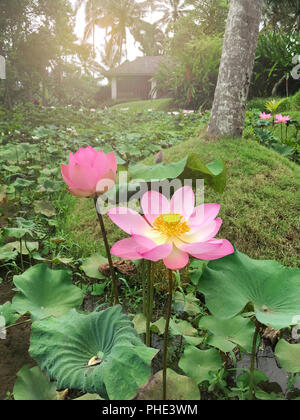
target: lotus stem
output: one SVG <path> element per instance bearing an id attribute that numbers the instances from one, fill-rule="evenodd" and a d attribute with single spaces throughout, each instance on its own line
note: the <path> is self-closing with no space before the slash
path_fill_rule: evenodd
<path id="1" fill-rule="evenodd" d="M 249 394 L 249 399 L 252 400 L 253 400 L 254 396 L 254 373 L 255 363 L 256 349 L 256 345 L 259 332 L 259 328 L 257 327 L 256 327 L 253 339 L 252 349 L 251 360 L 250 375 Z"/>
<path id="2" fill-rule="evenodd" d="M 142 260 L 141 264 L 142 282 L 142 290 L 143 308 L 143 313 L 146 319 L 147 315 L 147 308 L 148 310 L 147 303 L 147 284 L 148 274 L 147 269 L 146 260 Z"/>
<path id="3" fill-rule="evenodd" d="M 111 274 L 112 281 L 112 285 L 114 300 L 114 305 L 118 305 L 119 303 L 118 292 L 116 275 L 115 272 L 111 256 L 109 243 L 108 242 L 107 235 L 102 215 L 98 212 L 97 205 L 97 198 L 94 198 L 94 201 L 96 210 L 98 217 L 105 247 Z"/>
<path id="4" fill-rule="evenodd" d="M 146 313 L 147 317 L 146 326 L 146 345 L 151 348 L 151 334 L 150 327 L 152 319 L 153 311 L 153 307 L 154 285 L 154 264 L 150 261 L 148 265 L 149 269 L 148 270 L 148 280 L 147 301 L 147 308 Z"/>
<path id="5" fill-rule="evenodd" d="M 21 237 L 20 240 L 20 255 L 21 267 L 22 271 L 24 271 L 24 267 L 23 254 L 23 243 Z"/>
<path id="6" fill-rule="evenodd" d="M 5 327 L 5 331 L 6 330 L 16 327 L 26 324 L 32 321 L 31 318 L 30 319 L 22 321 L 22 322 L 10 325 Z"/>
<path id="7" fill-rule="evenodd" d="M 168 349 L 168 339 L 169 329 L 171 314 L 172 305 L 173 291 L 173 274 L 172 270 L 168 270 L 169 278 L 169 295 L 167 312 L 165 330 L 164 334 L 163 363 L 163 400 L 167 400 L 167 371 Z"/>

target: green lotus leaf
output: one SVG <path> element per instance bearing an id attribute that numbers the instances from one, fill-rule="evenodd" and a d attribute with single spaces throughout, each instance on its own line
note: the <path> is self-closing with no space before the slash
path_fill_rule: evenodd
<path id="1" fill-rule="evenodd" d="M 161 335 L 164 334 L 166 322 L 167 321 L 163 318 L 161 318 L 155 322 L 151 324 L 151 329 L 152 331 Z"/>
<path id="2" fill-rule="evenodd" d="M 2 147 L 1 148 L 0 161 L 14 162 L 18 162 L 25 158 L 25 153 L 24 151 L 20 145 L 12 147 L 11 143 L 9 145 Z"/>
<path id="3" fill-rule="evenodd" d="M 247 371 L 239 375 L 236 382 L 238 387 L 241 388 L 246 388 L 249 386 L 250 382 L 250 373 L 251 372 Z M 268 381 L 268 378 L 265 373 L 260 370 L 254 370 L 253 374 L 254 384 L 257 385 L 262 382 L 264 382 Z"/>
<path id="4" fill-rule="evenodd" d="M 9 237 L 13 237 L 17 239 L 21 239 L 27 234 L 31 234 L 31 231 L 26 228 L 5 228 L 4 230 L 5 234 Z"/>
<path id="5" fill-rule="evenodd" d="M 236 251 L 235 253 L 221 259 L 209 262 L 202 276 L 199 281 L 198 290 L 204 294 L 206 298 L 206 304 L 211 313 L 218 318 L 223 319 L 229 319 L 234 317 L 242 311 L 248 303 L 253 303 L 255 314 L 258 321 L 275 329 L 279 329 L 287 327 L 293 323 L 293 318 L 300 314 L 300 270 L 285 267 L 274 261 L 254 260 L 240 252 Z"/>
<path id="6" fill-rule="evenodd" d="M 193 316 L 197 315 L 200 311 L 199 301 L 200 300 L 195 297 L 194 293 L 190 293 L 186 295 L 185 294 L 180 292 L 176 292 L 174 295 L 173 305 L 176 312 L 181 313 L 179 314 L 186 313 Z"/>
<path id="7" fill-rule="evenodd" d="M 293 373 L 300 373 L 300 344 L 290 344 L 282 338 L 278 343 L 275 349 L 275 354 L 281 366 L 287 371 Z"/>
<path id="8" fill-rule="evenodd" d="M 36 261 L 44 262 L 49 263 L 53 265 L 62 265 L 60 264 L 68 265 L 72 264 L 74 260 L 71 258 L 61 257 L 58 255 L 54 256 L 54 258 L 46 258 L 42 257 L 39 253 L 35 252 L 34 252 L 32 256 Z"/>
<path id="9" fill-rule="evenodd" d="M 226 320 L 221 320 L 213 316 L 205 316 L 200 319 L 199 326 L 200 329 L 208 330 L 211 334 L 208 339 L 207 342 L 210 346 L 215 347 L 226 353 L 232 351 L 236 346 L 240 346 L 248 352 L 251 353 L 252 349 L 252 343 L 255 330 L 255 325 L 249 319 L 238 316 L 232 319 Z"/>
<path id="10" fill-rule="evenodd" d="M 86 394 L 82 396 L 75 399 L 74 400 L 74 401 L 78 400 L 76 401 L 89 401 L 102 400 L 104 399 L 99 396 L 100 395 L 94 394 Z"/>
<path id="11" fill-rule="evenodd" d="M 17 314 L 12 305 L 11 302 L 7 302 L 2 305 L 0 305 L 0 316 L 4 317 L 5 319 L 5 325 L 8 326 L 15 324 L 15 322 L 21 317 L 19 316 L 21 315 Z"/>
<path id="12" fill-rule="evenodd" d="M 14 276 L 14 283 L 19 293 L 13 299 L 13 308 L 18 312 L 22 314 L 30 311 L 32 320 L 42 319 L 50 316 L 54 316 L 58 317 L 63 315 L 73 308 L 81 305 L 83 298 L 83 294 L 81 290 L 72 284 L 70 271 L 66 270 L 51 270 L 44 264 L 40 264 L 29 268 L 23 275 Z"/>
<path id="13" fill-rule="evenodd" d="M 41 192 L 45 192 L 49 193 L 58 192 L 60 189 L 61 191 L 61 185 L 59 182 L 50 180 L 45 180 L 41 182 L 39 179 L 37 181 L 40 186 L 38 191 Z"/>
<path id="14" fill-rule="evenodd" d="M 195 346 L 199 345 L 203 339 L 198 335 L 198 331 L 187 321 L 182 320 L 177 322 L 171 318 L 170 323 L 169 334 L 173 336 L 181 336 L 185 339 L 187 343 Z M 143 313 L 138 313 L 133 319 L 133 323 L 136 330 L 138 334 L 142 334 L 146 333 L 146 318 Z M 150 330 L 160 335 L 164 334 L 166 322 L 165 318 L 161 318 L 150 325 Z"/>
<path id="15" fill-rule="evenodd" d="M 25 400 L 29 401 L 48 400 L 58 400 L 58 394 L 56 391 L 56 383 L 51 383 L 42 372 L 39 367 L 33 367 L 31 370 L 28 366 L 24 366 L 17 374 L 17 379 L 14 386 L 13 392 L 15 400 Z"/>
<path id="16" fill-rule="evenodd" d="M 81 267 L 82 269 L 88 277 L 96 279 L 103 279 L 106 277 L 99 271 L 99 267 L 102 265 L 107 264 L 108 260 L 106 258 L 99 254 L 90 257 L 85 260 Z"/>
<path id="17" fill-rule="evenodd" d="M 182 174 L 187 163 L 188 158 L 187 156 L 179 162 L 173 162 L 169 165 L 165 165 L 165 163 L 162 163 L 150 166 L 142 164 L 137 164 L 130 167 L 129 171 L 131 178 L 142 179 L 146 182 L 152 182 L 157 180 L 172 179 L 179 177 Z"/>
<path id="18" fill-rule="evenodd" d="M 261 390 L 257 390 L 255 393 L 255 395 L 256 399 L 261 400 L 266 400 L 272 401 L 270 400 L 276 401 L 281 400 L 285 400 L 284 396 L 282 395 L 277 394 L 273 392 L 269 393 L 265 392 Z"/>
<path id="19" fill-rule="evenodd" d="M 27 188 L 33 185 L 34 183 L 34 181 L 26 180 L 22 178 L 17 178 L 13 184 L 12 185 L 16 188 L 22 189 L 23 188 Z"/>
<path id="20" fill-rule="evenodd" d="M 202 350 L 192 346 L 187 346 L 184 351 L 184 354 L 181 358 L 179 362 L 179 367 L 191 378 L 198 384 L 210 379 L 209 373 L 218 371 L 222 366 L 222 361 L 218 351 L 216 349 Z"/>
<path id="21" fill-rule="evenodd" d="M 216 191 L 220 193 L 224 191 L 226 184 L 226 167 L 225 163 L 222 159 L 218 159 L 211 163 L 205 164 L 201 159 L 200 155 L 195 153 L 191 153 L 179 162 L 173 162 L 167 165 L 163 162 L 155 165 L 150 166 L 142 164 L 137 164 L 129 168 L 129 171 L 131 178 L 142 179 L 146 182 L 161 181 L 167 179 L 173 179 L 177 178 L 184 179 L 192 179 L 194 182 L 199 179 L 204 179 L 205 183 L 210 186 Z"/>
<path id="22" fill-rule="evenodd" d="M 28 255 L 32 253 L 33 251 L 37 251 L 39 247 L 39 243 L 37 242 L 27 242 L 23 241 L 22 246 L 22 255 Z M 6 245 L 6 249 L 10 249 L 11 251 L 15 250 L 19 253 L 21 253 L 21 245 L 19 241 L 15 242 L 11 242 Z"/>
<path id="23" fill-rule="evenodd" d="M 132 321 L 134 325 L 134 327 L 138 334 L 142 334 L 146 333 L 146 317 L 141 313 L 140 313 L 136 315 L 135 316 Z"/>
<path id="24" fill-rule="evenodd" d="M 4 246 L 0 248 L 0 261 L 8 261 L 13 260 L 18 256 L 18 252 L 14 250 L 9 247 L 9 248 L 6 246 Z"/>
<path id="25" fill-rule="evenodd" d="M 57 380 L 59 389 L 69 388 L 81 390 L 88 393 L 99 394 L 103 399 L 119 400 L 127 400 L 133 398 L 139 388 L 149 380 L 151 373 L 150 364 L 157 351 L 147 347 L 142 343 L 129 318 L 123 314 L 120 306 L 115 306 L 101 312 L 96 312 L 86 315 L 80 314 L 74 310 L 60 318 L 50 318 L 46 320 L 34 323 L 32 329 L 30 353 L 44 371 L 45 369 L 51 378 Z"/>
<path id="26" fill-rule="evenodd" d="M 227 174 L 226 165 L 224 161 L 220 158 L 206 165 L 201 159 L 200 155 L 195 153 L 191 153 L 188 157 L 187 164 L 183 173 L 180 177 L 182 179 L 191 179 L 195 180 L 200 179 L 204 179 L 206 185 L 212 187 L 215 191 L 219 193 L 223 193 L 226 186 Z"/>
<path id="27" fill-rule="evenodd" d="M 41 214 L 45 216 L 50 218 L 56 215 L 56 212 L 54 206 L 49 202 L 45 200 L 41 200 L 43 201 L 39 201 L 35 202 L 34 207 L 35 213 L 37 214 Z"/>
<path id="28" fill-rule="evenodd" d="M 199 389 L 197 385 L 194 380 L 186 376 L 181 375 L 177 373 L 170 369 L 167 369 L 167 394 L 166 396 L 168 401 L 173 400 L 189 400 L 191 401 L 200 400 L 200 394 Z M 148 383 L 139 390 L 137 396 L 136 400 L 162 400 L 163 378 L 163 371 L 159 371 L 150 379 Z"/>

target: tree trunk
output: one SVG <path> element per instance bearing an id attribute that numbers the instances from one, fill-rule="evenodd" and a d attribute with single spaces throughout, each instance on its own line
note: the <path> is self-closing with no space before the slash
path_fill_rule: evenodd
<path id="1" fill-rule="evenodd" d="M 246 107 L 255 58 L 263 0 L 231 0 L 220 67 L 218 81 L 208 131 L 213 136 L 222 136 L 239 137 L 243 134 Z"/>
<path id="2" fill-rule="evenodd" d="M 276 96 L 277 92 L 277 91 L 279 87 L 283 82 L 286 78 L 286 75 L 285 75 L 278 81 L 277 81 L 272 90 L 272 96 Z"/>

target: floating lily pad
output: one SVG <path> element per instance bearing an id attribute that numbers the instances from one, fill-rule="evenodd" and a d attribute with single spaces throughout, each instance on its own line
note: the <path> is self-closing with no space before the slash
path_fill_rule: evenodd
<path id="1" fill-rule="evenodd" d="M 224 352 L 231 352 L 237 345 L 244 349 L 251 354 L 253 337 L 255 330 L 255 326 L 251 320 L 240 316 L 234 318 L 229 320 L 221 320 L 211 316 L 205 316 L 200 319 L 199 326 L 200 329 L 208 330 L 212 335 L 208 336 L 207 344 L 217 348 Z"/>
<path id="2" fill-rule="evenodd" d="M 300 344 L 290 344 L 282 338 L 278 343 L 275 349 L 275 354 L 281 366 L 287 371 L 293 373 L 300 373 Z"/>
<path id="3" fill-rule="evenodd" d="M 279 329 L 287 327 L 293 323 L 293 318 L 300 314 L 300 270 L 285 267 L 274 261 L 254 260 L 240 252 L 237 251 L 233 254 L 218 260 L 209 262 L 199 282 L 198 290 L 205 295 L 207 307 L 214 316 L 221 319 L 229 319 L 234 317 L 242 311 L 249 302 L 253 304 L 256 317 L 261 323 L 272 327 L 275 329 Z"/>
<path id="4" fill-rule="evenodd" d="M 197 385 L 194 380 L 186 376 L 180 375 L 172 370 L 167 368 L 167 394 L 166 396 L 168 401 L 175 400 L 188 400 L 193 401 L 200 400 L 200 394 L 199 389 Z M 163 378 L 163 371 L 159 371 L 151 378 L 147 384 L 140 389 L 137 395 L 137 400 L 162 400 Z"/>
<path id="5" fill-rule="evenodd" d="M 58 400 L 58 394 L 56 391 L 56 383 L 51 383 L 45 375 L 41 371 L 39 367 L 34 367 L 30 369 L 28 366 L 24 366 L 17 374 L 17 379 L 14 386 L 13 392 L 15 400 L 39 401 L 44 400 Z"/>
<path id="6" fill-rule="evenodd" d="M 115 306 L 101 312 L 96 312 L 86 315 L 80 314 L 73 310 L 61 318 L 51 318 L 33 324 L 32 331 L 30 353 L 44 371 L 45 369 L 51 378 L 57 380 L 59 389 L 69 388 L 78 389 L 88 393 L 99 394 L 102 398 L 114 400 L 127 400 L 133 398 L 139 388 L 149 380 L 151 373 L 150 364 L 157 351 L 147 347 L 142 343 L 129 318 L 123 314 L 120 306 Z M 96 359 L 98 363 L 89 363 Z"/>
<path id="7" fill-rule="evenodd" d="M 40 264 L 30 268 L 23 274 L 18 276 L 14 276 L 14 283 L 19 292 L 13 299 L 13 307 L 18 313 L 22 314 L 30 312 L 33 320 L 42 319 L 50 316 L 54 316 L 58 317 L 63 315 L 73 308 L 81 305 L 83 298 L 83 294 L 81 290 L 72 284 L 70 271 L 66 270 L 51 270 L 44 264 Z"/>
<path id="8" fill-rule="evenodd" d="M 184 354 L 181 358 L 179 362 L 179 367 L 191 378 L 198 384 L 210 379 L 209 373 L 218 371 L 222 366 L 222 361 L 218 351 L 216 349 L 202 350 L 192 346 L 187 346 L 184 351 Z"/>

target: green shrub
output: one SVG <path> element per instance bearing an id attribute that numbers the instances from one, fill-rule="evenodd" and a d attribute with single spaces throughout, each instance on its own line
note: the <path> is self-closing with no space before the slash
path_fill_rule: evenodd
<path id="1" fill-rule="evenodd" d="M 265 105 L 266 103 L 271 101 L 272 100 L 278 101 L 282 101 L 278 108 L 279 113 L 283 112 L 287 112 L 291 110 L 300 110 L 300 89 L 295 95 L 288 98 L 277 98 L 279 97 L 273 98 L 275 97 L 269 98 L 255 98 L 249 101 L 247 107 L 248 110 L 251 110 L 256 109 L 261 111 L 262 112 L 266 111 Z"/>
<path id="2" fill-rule="evenodd" d="M 192 40 L 186 44 L 184 49 L 178 50 L 176 56 L 172 58 L 172 64 L 166 63 L 162 66 L 156 77 L 158 80 L 158 84 L 157 88 L 174 98 L 176 105 L 181 108 L 198 109 L 201 107 L 206 108 L 210 108 L 214 97 L 214 93 L 217 81 L 222 48 L 222 39 L 215 37 L 210 37 L 206 36 L 199 39 Z"/>
<path id="3" fill-rule="evenodd" d="M 291 105 L 291 109 L 298 110 L 300 110 L 300 90 L 291 98 L 290 99 Z"/>

